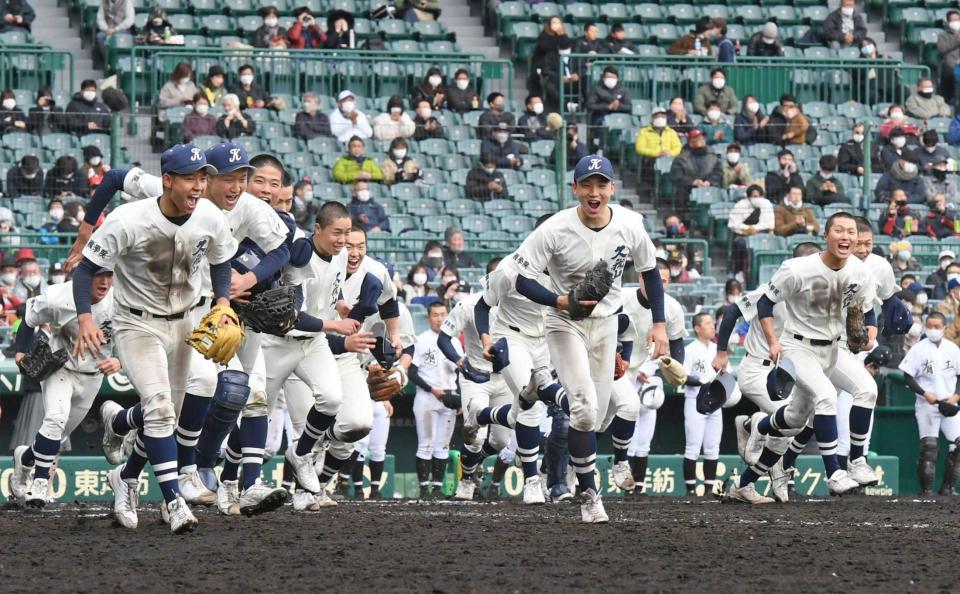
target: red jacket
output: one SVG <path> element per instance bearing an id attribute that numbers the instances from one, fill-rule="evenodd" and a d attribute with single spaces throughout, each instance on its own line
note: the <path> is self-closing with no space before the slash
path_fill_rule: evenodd
<path id="1" fill-rule="evenodd" d="M 313 34 L 309 48 L 307 45 L 307 36 L 301 21 L 298 21 L 289 29 L 288 36 L 291 48 L 298 49 L 316 49 L 322 47 L 323 39 L 323 34 L 317 25 L 314 25 L 308 29 Z"/>

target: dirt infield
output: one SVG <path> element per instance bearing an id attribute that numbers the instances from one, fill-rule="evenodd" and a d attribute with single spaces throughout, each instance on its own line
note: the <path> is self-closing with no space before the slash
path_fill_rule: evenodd
<path id="1" fill-rule="evenodd" d="M 105 507 L 53 504 L 42 512 L 0 511 L 0 589 L 4 591 L 313 591 L 332 588 L 342 591 L 512 592 L 517 591 L 631 591 L 698 592 L 779 591 L 894 592 L 958 590 L 956 545 L 960 540 L 960 497 L 935 501 L 849 497 L 839 500 L 810 499 L 790 504 L 751 507 L 705 500 L 653 499 L 605 502 L 612 523 L 598 526 L 580 525 L 578 506 L 566 504 L 529 508 L 516 503 L 475 504 L 395 502 L 385 503 L 346 503 L 322 513 L 297 514 L 289 506 L 268 516 L 228 519 L 200 509 L 200 529 L 193 534 L 175 538 L 160 524 L 156 507 L 142 510 L 137 532 L 114 527 Z"/>

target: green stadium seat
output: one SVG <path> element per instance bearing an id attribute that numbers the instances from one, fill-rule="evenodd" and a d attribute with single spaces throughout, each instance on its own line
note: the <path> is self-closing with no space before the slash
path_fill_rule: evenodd
<path id="1" fill-rule="evenodd" d="M 284 155 L 284 162 L 288 167 L 302 170 L 316 166 L 316 162 L 314 157 L 311 153 L 303 151 L 289 153 Z"/>
<path id="2" fill-rule="evenodd" d="M 217 136 L 198 136 L 193 139 L 193 144 L 202 149 L 205 150 L 221 142 L 221 138 Z"/>
<path id="3" fill-rule="evenodd" d="M 197 48 L 206 47 L 208 39 L 206 36 L 200 35 L 184 35 L 184 47 L 191 48 Z"/>
<path id="4" fill-rule="evenodd" d="M 178 34 L 182 34 L 199 33 L 199 27 L 195 24 L 193 16 L 188 14 L 168 14 L 168 19 L 171 25 L 176 30 Z"/>
<path id="5" fill-rule="evenodd" d="M 710 4 L 699 7 L 699 16 L 708 16 L 714 19 L 718 18 L 729 19 L 729 12 L 727 6 L 720 4 Z M 670 10 L 672 11 L 672 6 Z"/>
<path id="6" fill-rule="evenodd" d="M 594 21 L 597 17 L 597 12 L 594 6 L 590 4 L 582 2 L 574 2 L 565 5 L 564 15 L 565 19 L 574 23 L 582 23 Z"/>
<path id="7" fill-rule="evenodd" d="M 456 148 L 460 154 L 470 157 L 480 157 L 481 146 L 482 142 L 478 139 L 474 139 L 472 140 L 465 140 L 456 144 Z"/>
<path id="8" fill-rule="evenodd" d="M 236 24 L 227 16 L 215 14 L 208 14 L 203 16 L 200 22 L 201 28 L 206 31 L 206 35 L 217 35 L 235 32 L 237 28 Z"/>
<path id="9" fill-rule="evenodd" d="M 344 201 L 349 199 L 349 192 L 347 187 L 338 183 L 314 183 L 314 200 L 327 201 L 333 200 L 338 201 Z"/>
<path id="10" fill-rule="evenodd" d="M 505 36 L 511 29 L 510 24 L 526 20 L 528 16 L 526 3 L 514 0 L 508 0 L 497 5 L 496 9 L 497 21 L 499 25 L 499 29 L 498 33 L 500 37 Z"/>
<path id="11" fill-rule="evenodd" d="M 421 51 L 420 44 L 413 40 L 406 39 L 389 42 L 388 45 L 390 51 L 400 53 L 417 53 Z"/>
<path id="12" fill-rule="evenodd" d="M 422 196 L 419 188 L 412 184 L 397 184 L 391 187 L 391 196 L 406 203 L 407 211 L 413 214 L 418 214 L 423 211 L 436 212 L 439 206 L 433 199 Z"/>
<path id="13" fill-rule="evenodd" d="M 557 206 L 555 202 L 544 200 L 532 200 L 524 203 L 523 207 L 525 211 L 533 215 L 539 216 L 543 214 L 551 213 L 557 211 Z"/>
<path id="14" fill-rule="evenodd" d="M 480 210 L 479 203 L 473 200 L 459 197 L 454 198 L 452 190 L 455 190 L 462 196 L 462 191 L 459 187 L 447 185 L 444 192 L 437 192 L 437 188 L 434 186 L 434 197 L 440 202 L 444 204 L 448 213 L 462 217 L 467 215 L 478 214 Z M 476 232 L 473 228 L 467 231 Z"/>
<path id="15" fill-rule="evenodd" d="M 609 23 L 623 23 L 629 21 L 631 16 L 626 4 L 619 3 L 606 3 L 599 6 L 599 13 L 603 15 Z"/>
<path id="16" fill-rule="evenodd" d="M 553 156 L 555 142 L 552 140 L 536 140 L 530 143 L 530 154 L 545 158 L 549 158 Z"/>
<path id="17" fill-rule="evenodd" d="M 647 24 L 654 24 L 665 19 L 662 8 L 659 4 L 649 3 L 642 3 L 633 6 L 633 15 L 641 19 L 641 21 Z"/>
<path id="18" fill-rule="evenodd" d="M 408 231 L 413 231 L 417 229 L 417 223 L 415 217 L 408 215 L 391 215 L 389 216 L 391 228 L 394 234 L 399 234 Z"/>
<path id="19" fill-rule="evenodd" d="M 471 162 L 463 156 L 458 154 L 448 154 L 435 157 L 435 161 L 437 165 L 447 171 L 453 171 L 461 169 L 467 169 L 471 166 Z"/>
<path id="20" fill-rule="evenodd" d="M 856 120 L 858 121 L 869 115 L 868 109 L 862 104 L 852 101 L 848 101 L 835 106 L 835 111 L 837 115 L 843 116 L 850 120 Z"/>
<path id="21" fill-rule="evenodd" d="M 500 228 L 505 231 L 511 232 L 518 235 L 523 235 L 533 231 L 535 222 L 532 218 L 522 215 L 508 215 L 500 218 Z"/>
<path id="22" fill-rule="evenodd" d="M 732 41 L 744 43 L 750 38 L 751 34 L 744 26 L 733 23 L 728 23 L 726 37 Z"/>
<path id="23" fill-rule="evenodd" d="M 2 135 L 2 143 L 5 148 L 17 151 L 21 151 L 27 149 L 39 148 L 38 144 L 35 142 L 36 138 L 29 133 L 23 132 L 10 132 Z"/>
<path id="24" fill-rule="evenodd" d="M 384 19 L 378 23 L 378 32 L 385 36 L 387 40 L 394 40 L 406 38 L 409 38 L 410 35 L 407 29 L 407 25 L 404 21 L 396 19 Z"/>
<path id="25" fill-rule="evenodd" d="M 426 52 L 432 54 L 449 54 L 456 53 L 461 51 L 459 45 L 455 42 L 444 40 L 432 40 L 434 41 L 429 41 L 423 44 Z"/>
<path id="26" fill-rule="evenodd" d="M 790 26 L 802 23 L 802 16 L 796 11 L 794 7 L 786 5 L 767 6 L 766 12 L 767 18 L 772 20 L 776 20 L 778 26 Z"/>
<path id="27" fill-rule="evenodd" d="M 30 38 L 29 34 L 23 31 L 7 31 L 0 34 L 0 45 L 24 45 L 30 43 Z"/>
<path id="28" fill-rule="evenodd" d="M 278 138 L 274 138 L 270 140 L 269 147 L 271 152 L 285 156 L 285 155 L 298 152 L 300 149 L 300 143 L 296 138 L 285 136 Z"/>
<path id="29" fill-rule="evenodd" d="M 251 35 L 262 23 L 262 18 L 258 15 L 244 15 L 235 17 L 236 27 Z"/>
<path id="30" fill-rule="evenodd" d="M 342 147 L 337 139 L 328 137 L 316 137 L 307 141 L 308 150 L 316 154 L 334 154 L 338 155 L 342 150 Z"/>
<path id="31" fill-rule="evenodd" d="M 558 5 L 552 2 L 542 2 L 540 3 L 529 5 L 530 14 L 545 23 L 551 16 L 562 16 Z"/>
<path id="32" fill-rule="evenodd" d="M 413 26 L 413 33 L 418 36 L 421 41 L 435 40 L 444 38 L 448 33 L 439 21 L 418 21 Z"/>
<path id="33" fill-rule="evenodd" d="M 452 216 L 443 214 L 437 215 L 430 215 L 422 217 L 422 226 L 423 230 L 431 233 L 442 234 L 449 228 L 458 224 Z"/>
<path id="34" fill-rule="evenodd" d="M 494 218 L 481 214 L 467 214 L 460 217 L 460 225 L 463 230 L 472 233 L 478 233 L 495 229 L 498 226 Z"/>
<path id="35" fill-rule="evenodd" d="M 654 40 L 658 43 L 662 44 L 671 43 L 683 35 L 683 32 L 675 25 L 667 23 L 662 23 L 650 26 L 649 33 L 652 43 Z"/>
<path id="36" fill-rule="evenodd" d="M 243 146 L 249 155 L 254 155 L 264 151 L 267 143 L 259 138 L 252 136 L 241 136 L 233 139 L 231 142 Z"/>
<path id="37" fill-rule="evenodd" d="M 689 4 L 673 4 L 675 5 L 670 5 L 668 11 L 673 21 L 679 24 L 694 24 L 701 16 L 697 8 Z"/>
<path id="38" fill-rule="evenodd" d="M 513 201 L 499 199 L 495 199 L 483 203 L 483 210 L 488 214 L 499 216 L 515 213 L 517 209 L 517 205 Z"/>
<path id="39" fill-rule="evenodd" d="M 255 135 L 260 138 L 267 139 L 276 138 L 282 136 L 286 136 L 288 133 L 288 128 L 284 124 L 277 122 L 258 122 Z"/>
<path id="40" fill-rule="evenodd" d="M 525 184 L 519 185 L 508 185 L 508 194 L 515 200 L 519 202 L 523 202 L 525 207 L 527 202 L 539 200 L 541 197 L 540 189 L 536 186 Z"/>
<path id="41" fill-rule="evenodd" d="M 449 153 L 451 151 L 450 144 L 446 139 L 426 139 L 419 142 L 419 147 L 421 152 L 428 155 L 441 155 Z"/>
<path id="42" fill-rule="evenodd" d="M 326 6 L 328 10 L 342 10 L 351 13 L 357 13 L 357 7 L 354 0 L 326 0 Z"/>
<path id="43" fill-rule="evenodd" d="M 509 36 L 512 40 L 514 53 L 513 58 L 516 61 L 520 61 L 525 60 L 530 57 L 540 34 L 541 28 L 534 23 L 530 22 L 513 22 L 509 30 Z"/>
<path id="44" fill-rule="evenodd" d="M 822 23 L 827 17 L 831 11 L 827 6 L 807 6 L 802 9 L 802 16 L 807 23 Z"/>
<path id="45" fill-rule="evenodd" d="M 760 24 L 766 22 L 766 17 L 762 7 L 751 5 L 744 5 L 736 7 L 736 13 L 744 25 L 751 26 Z"/>

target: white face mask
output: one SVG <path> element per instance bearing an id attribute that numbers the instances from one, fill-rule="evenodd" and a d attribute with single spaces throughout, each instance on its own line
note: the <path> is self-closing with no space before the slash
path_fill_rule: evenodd
<path id="1" fill-rule="evenodd" d="M 709 110 L 707 113 L 707 117 L 712 121 L 718 121 L 721 117 L 721 112 L 718 110 Z"/>
<path id="2" fill-rule="evenodd" d="M 953 20 L 948 23 L 948 27 L 953 31 L 960 31 L 960 20 Z"/>
<path id="3" fill-rule="evenodd" d="M 612 89 L 616 87 L 618 79 L 614 77 L 605 77 L 603 80 L 604 85 L 609 89 Z"/>
<path id="4" fill-rule="evenodd" d="M 344 114 L 348 114 L 352 113 L 355 109 L 355 101 L 343 101 L 340 106 L 341 112 Z"/>
<path id="5" fill-rule="evenodd" d="M 841 14 L 847 17 L 851 17 L 852 16 L 854 12 L 854 8 L 841 7 Z"/>
<path id="6" fill-rule="evenodd" d="M 820 176 L 824 179 L 828 179 L 832 178 L 834 172 L 830 171 L 820 170 Z"/>
<path id="7" fill-rule="evenodd" d="M 65 275 L 50 275 L 49 279 L 51 284 L 60 284 L 64 283 L 66 279 Z"/>
<path id="8" fill-rule="evenodd" d="M 362 202 L 368 202 L 370 199 L 370 190 L 359 190 L 356 195 L 357 199 Z"/>
<path id="9" fill-rule="evenodd" d="M 190 82 L 190 78 L 186 77 L 180 79 L 179 84 L 181 86 L 187 86 Z"/>
<path id="10" fill-rule="evenodd" d="M 916 298 L 916 303 L 922 307 L 923 306 L 928 302 L 928 297 L 926 293 L 919 293 Z"/>
<path id="11" fill-rule="evenodd" d="M 864 56 L 868 56 L 873 54 L 875 50 L 875 46 L 872 44 L 867 44 L 861 48 L 861 52 Z"/>
<path id="12" fill-rule="evenodd" d="M 901 120 L 905 117 L 904 116 L 903 112 L 899 111 L 893 111 L 889 113 L 889 115 L 890 119 L 897 120 Z"/>
<path id="13" fill-rule="evenodd" d="M 13 110 L 16 106 L 16 100 L 12 98 L 8 98 L 3 100 L 2 105 L 4 109 L 9 110 Z"/>
<path id="14" fill-rule="evenodd" d="M 933 342 L 940 342 L 944 335 L 944 329 L 931 329 L 927 328 L 925 334 L 928 339 Z"/>
<path id="15" fill-rule="evenodd" d="M 535 105 L 534 103 L 532 110 L 534 114 L 539 115 L 543 113 L 544 107 L 542 103 L 536 103 Z"/>
<path id="16" fill-rule="evenodd" d="M 730 164 L 737 164 L 740 159 L 741 154 L 738 152 L 728 152 L 726 156 L 727 160 Z"/>
<path id="17" fill-rule="evenodd" d="M 852 140 L 856 143 L 862 143 L 864 140 L 864 134 L 853 134 L 852 136 Z"/>
<path id="18" fill-rule="evenodd" d="M 39 275 L 30 275 L 28 276 L 21 277 L 21 280 L 25 286 L 32 288 L 38 287 L 42 280 L 42 277 Z"/>
<path id="19" fill-rule="evenodd" d="M 62 220 L 65 211 L 61 208 L 51 208 L 48 213 L 51 220 L 58 222 Z"/>
<path id="20" fill-rule="evenodd" d="M 16 273 L 5 273 L 0 276 L 0 280 L 4 285 L 11 286 L 16 282 L 17 277 Z"/>
<path id="21" fill-rule="evenodd" d="M 903 164 L 903 171 L 908 174 L 913 174 L 917 172 L 917 164 L 910 162 L 908 162 Z"/>
<path id="22" fill-rule="evenodd" d="M 421 286 L 427 283 L 427 273 L 420 273 L 415 273 L 412 277 L 413 284 L 417 286 Z"/>
<path id="23" fill-rule="evenodd" d="M 902 137 L 895 137 L 891 140 L 891 144 L 897 148 L 901 148 L 905 146 L 906 142 L 906 138 L 901 136 Z"/>
<path id="24" fill-rule="evenodd" d="M 395 159 L 400 160 L 404 159 L 407 154 L 407 149 L 394 149 L 393 154 Z"/>
<path id="25" fill-rule="evenodd" d="M 938 147 L 935 145 L 933 146 L 924 147 L 925 151 L 929 153 L 934 153 Z"/>
<path id="26" fill-rule="evenodd" d="M 100 165 L 102 161 L 102 157 L 98 156 L 95 156 L 90 158 L 88 162 L 91 166 L 96 167 Z"/>
<path id="27" fill-rule="evenodd" d="M 652 124 L 655 128 L 663 128 L 667 125 L 667 121 L 666 118 L 660 117 L 661 118 L 657 118 L 653 119 Z"/>
<path id="28" fill-rule="evenodd" d="M 469 85 L 469 79 L 457 79 L 455 82 L 456 87 L 460 90 L 463 91 L 467 89 Z"/>
<path id="29" fill-rule="evenodd" d="M 495 172 L 496 171 L 496 167 L 482 167 L 482 168 L 486 173 L 491 174 Z"/>
<path id="30" fill-rule="evenodd" d="M 84 100 L 88 102 L 93 102 L 96 97 L 96 92 L 94 91 L 83 91 L 81 95 Z"/>
<path id="31" fill-rule="evenodd" d="M 278 24 L 278 19 L 275 17 L 269 17 L 264 19 L 264 25 L 270 28 L 276 27 Z"/>
<path id="32" fill-rule="evenodd" d="M 941 270 L 945 270 L 952 262 L 952 260 L 948 258 L 945 258 L 940 261 L 939 265 Z"/>
<path id="33" fill-rule="evenodd" d="M 724 88 L 725 86 L 725 78 L 718 78 L 720 77 L 712 79 L 712 85 L 715 89 L 719 90 Z"/>
<path id="34" fill-rule="evenodd" d="M 204 116 L 209 112 L 209 105 L 205 104 L 199 104 L 194 107 L 194 111 L 199 115 Z"/>
<path id="35" fill-rule="evenodd" d="M 254 79 L 253 75 L 251 74 L 240 75 L 240 80 L 242 84 L 248 86 L 252 84 Z"/>
<path id="36" fill-rule="evenodd" d="M 495 136 L 496 141 L 500 143 L 500 144 L 504 144 L 508 141 L 510 137 L 509 133 L 496 133 Z"/>
<path id="37" fill-rule="evenodd" d="M 906 262 L 910 260 L 912 253 L 908 250 L 902 250 L 897 253 L 898 259 L 904 262 Z"/>
<path id="38" fill-rule="evenodd" d="M 442 78 L 437 75 L 433 75 L 428 78 L 428 83 L 431 87 L 435 88 L 439 86 L 442 82 Z"/>
<path id="39" fill-rule="evenodd" d="M 394 107 L 390 109 L 391 116 L 392 115 L 400 116 L 399 115 L 403 112 L 402 108 L 398 107 Z"/>
<path id="40" fill-rule="evenodd" d="M 425 121 L 431 118 L 432 114 L 432 110 L 428 108 L 424 108 L 417 111 L 417 113 L 421 119 Z"/>
<path id="41" fill-rule="evenodd" d="M 770 45 L 770 44 L 774 44 L 776 40 L 776 38 L 772 38 L 764 37 L 762 39 L 763 43 Z"/>
<path id="42" fill-rule="evenodd" d="M 317 104 L 312 101 L 303 102 L 303 110 L 307 113 L 311 114 L 315 112 L 317 108 Z"/>
<path id="43" fill-rule="evenodd" d="M 759 110 L 760 106 L 758 102 L 749 102 L 747 105 L 747 110 L 751 113 L 756 114 Z"/>

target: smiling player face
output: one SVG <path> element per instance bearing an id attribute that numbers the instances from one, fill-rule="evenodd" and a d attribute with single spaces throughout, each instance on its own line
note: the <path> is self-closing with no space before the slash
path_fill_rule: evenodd
<path id="1" fill-rule="evenodd" d="M 253 195 L 265 201 L 272 203 L 278 196 L 282 188 L 282 172 L 272 165 L 266 164 L 255 169 L 248 183 L 247 191 Z"/>
<path id="2" fill-rule="evenodd" d="M 855 222 L 852 218 L 842 217 L 837 217 L 832 223 L 831 227 L 826 233 L 827 250 L 831 256 L 843 262 L 852 254 L 858 240 L 858 236 Z"/>
<path id="3" fill-rule="evenodd" d="M 173 216 L 182 216 L 190 214 L 194 211 L 199 201 L 206 192 L 208 181 L 208 174 L 203 170 L 188 174 L 164 174 L 162 180 L 165 191 L 164 197 L 170 199 L 167 203 L 171 212 L 164 213 Z"/>
<path id="4" fill-rule="evenodd" d="M 221 209 L 228 211 L 232 210 L 236 205 L 241 194 L 246 191 L 248 169 L 241 169 L 233 172 L 211 176 L 207 186 L 207 197 Z"/>
<path id="5" fill-rule="evenodd" d="M 607 206 L 615 190 L 615 183 L 599 175 L 593 175 L 579 182 L 574 182 L 572 187 L 580 205 L 579 209 L 583 222 L 591 227 L 602 226 L 608 221 L 608 211 Z"/>
<path id="6" fill-rule="evenodd" d="M 314 235 L 314 244 L 318 251 L 325 255 L 333 255 L 338 254 L 345 245 L 352 225 L 351 219 L 347 217 L 333 219 L 326 227 L 322 227 L 318 222 L 315 226 Z"/>
<path id="7" fill-rule="evenodd" d="M 357 271 L 366 253 L 366 238 L 364 233 L 360 231 L 352 231 L 347 235 L 346 246 L 348 254 L 347 267 L 347 272 L 352 274 Z"/>

